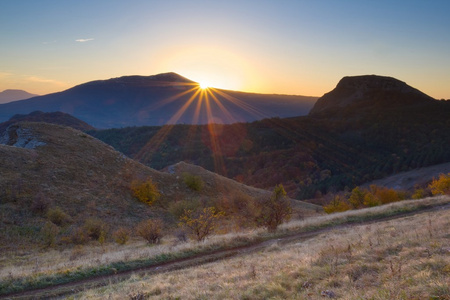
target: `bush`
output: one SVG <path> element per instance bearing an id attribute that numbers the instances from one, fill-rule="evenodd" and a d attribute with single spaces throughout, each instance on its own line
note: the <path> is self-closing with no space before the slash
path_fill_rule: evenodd
<path id="1" fill-rule="evenodd" d="M 363 190 L 362 191 L 359 187 L 355 187 L 351 192 L 349 199 L 348 199 L 353 208 L 360 208 L 364 206 L 364 198 L 367 191 Z"/>
<path id="2" fill-rule="evenodd" d="M 113 237 L 117 244 L 123 245 L 126 244 L 129 239 L 130 231 L 127 229 L 123 227 L 118 228 L 113 234 Z"/>
<path id="3" fill-rule="evenodd" d="M 430 183 L 429 187 L 433 195 L 450 195 L 450 173 L 446 174 L 448 175 L 442 174 L 440 174 L 439 178 L 434 180 Z"/>
<path id="4" fill-rule="evenodd" d="M 257 224 L 261 226 L 266 227 L 270 231 L 275 231 L 282 222 L 290 219 L 292 211 L 291 205 L 289 200 L 286 196 L 286 193 L 283 186 L 281 184 L 276 186 L 272 194 L 269 198 L 264 199 L 260 204 L 260 214 L 257 218 Z"/>
<path id="5" fill-rule="evenodd" d="M 149 180 L 143 182 L 141 181 L 136 181 L 132 182 L 131 187 L 132 192 L 134 197 L 135 197 L 140 201 L 145 203 L 149 205 L 151 205 L 156 201 L 159 199 L 160 195 L 159 191 L 156 185 L 156 184 L 153 183 L 151 179 L 147 179 Z"/>
<path id="6" fill-rule="evenodd" d="M 201 191 L 203 187 L 204 183 L 201 177 L 199 176 L 194 175 L 186 173 L 184 173 L 183 176 L 184 183 L 186 184 L 189 189 L 196 191 Z"/>
<path id="7" fill-rule="evenodd" d="M 176 219 L 180 219 L 181 215 L 182 216 L 186 210 L 190 210 L 195 211 L 199 209 L 202 205 L 199 199 L 194 199 L 190 200 L 181 200 L 176 202 L 172 202 L 169 206 L 168 210 Z"/>
<path id="8" fill-rule="evenodd" d="M 52 247 L 55 245 L 56 241 L 56 237 L 59 232 L 59 228 L 54 223 L 50 222 L 46 222 L 46 223 L 41 230 L 42 239 L 45 246 L 48 247 Z"/>
<path id="9" fill-rule="evenodd" d="M 85 228 L 78 227 L 74 229 L 70 237 L 70 239 L 73 244 L 80 245 L 85 244 L 87 243 L 89 238 L 86 233 L 84 229 Z"/>
<path id="10" fill-rule="evenodd" d="M 99 242 L 103 243 L 106 237 L 107 233 L 107 224 L 101 220 L 99 219 L 94 218 L 90 218 L 85 221 L 83 228 L 85 232 L 88 237 L 94 240 L 98 240 Z"/>
<path id="11" fill-rule="evenodd" d="M 332 199 L 329 204 L 325 205 L 323 210 L 327 213 L 341 212 L 346 211 L 351 209 L 351 207 L 347 201 L 346 200 L 344 196 L 338 194 L 336 195 L 332 195 Z"/>
<path id="12" fill-rule="evenodd" d="M 208 236 L 213 233 L 216 227 L 217 221 L 224 213 L 222 212 L 217 212 L 214 207 L 207 207 L 202 210 L 194 211 L 190 210 L 186 210 L 184 214 L 181 216 L 179 226 L 182 227 L 187 228 L 197 241 L 203 241 Z"/>
<path id="13" fill-rule="evenodd" d="M 42 193 L 38 193 L 33 199 L 31 206 L 31 210 L 35 213 L 39 214 L 43 214 L 47 211 L 50 206 L 50 202 Z"/>
<path id="14" fill-rule="evenodd" d="M 50 208 L 47 212 L 47 218 L 53 223 L 59 226 L 60 226 L 71 223 L 73 219 L 60 208 L 58 207 L 54 207 L 56 208 Z"/>
<path id="15" fill-rule="evenodd" d="M 159 243 L 163 235 L 162 233 L 163 223 L 160 219 L 156 219 L 154 220 L 150 219 L 140 222 L 136 227 L 136 231 L 139 236 L 145 239 L 148 243 L 153 244 Z"/>

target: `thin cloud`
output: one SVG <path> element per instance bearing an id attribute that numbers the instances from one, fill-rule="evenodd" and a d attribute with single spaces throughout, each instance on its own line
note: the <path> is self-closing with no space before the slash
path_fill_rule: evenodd
<path id="1" fill-rule="evenodd" d="M 86 39 L 78 39 L 74 41 L 78 42 L 82 42 L 80 43 L 88 42 L 94 40 L 94 38 L 88 38 Z"/>

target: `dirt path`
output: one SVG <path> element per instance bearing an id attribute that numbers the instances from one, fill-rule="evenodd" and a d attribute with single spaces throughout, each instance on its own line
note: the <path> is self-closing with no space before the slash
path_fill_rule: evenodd
<path id="1" fill-rule="evenodd" d="M 130 270 L 116 274 L 93 277 L 80 281 L 67 283 L 40 289 L 32 290 L 6 295 L 1 295 L 0 299 L 56 299 L 75 294 L 86 290 L 119 282 L 129 279 L 132 275 L 139 276 L 150 275 L 187 268 L 240 255 L 244 255 L 250 253 L 262 250 L 274 244 L 286 244 L 308 240 L 322 233 L 342 228 L 349 228 L 362 225 L 376 223 L 437 210 L 450 209 L 450 204 L 444 205 L 396 215 L 395 216 L 385 217 L 374 220 L 358 222 L 327 227 L 322 229 L 288 235 L 240 247 L 224 250 L 219 250 L 191 257 L 167 262 L 147 267 Z"/>

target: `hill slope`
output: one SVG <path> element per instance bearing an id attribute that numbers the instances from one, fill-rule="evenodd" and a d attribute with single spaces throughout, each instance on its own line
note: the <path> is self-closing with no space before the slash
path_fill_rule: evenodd
<path id="1" fill-rule="evenodd" d="M 222 90 L 210 88 L 206 90 L 200 89 L 198 84 L 175 73 L 165 73 L 152 76 L 128 76 L 106 80 L 94 81 L 79 85 L 62 92 L 36 97 L 26 100 L 0 105 L 0 121 L 5 121 L 15 114 L 26 114 L 38 110 L 45 112 L 61 111 L 72 115 L 98 128 L 109 128 L 144 125 L 184 124 L 204 124 L 212 122 L 220 123 L 248 122 L 269 117 L 286 117 L 306 115 L 315 103 L 316 97 L 256 94 Z"/>
<path id="2" fill-rule="evenodd" d="M 168 226 L 174 226 L 176 220 L 164 209 L 155 206 L 151 207 L 138 201 L 133 196 L 129 186 L 135 180 L 146 180 L 150 178 L 157 186 L 162 196 L 161 203 L 170 203 L 182 200 L 187 201 L 229 198 L 233 198 L 240 195 L 244 197 L 262 197 L 270 195 L 269 191 L 248 187 L 236 182 L 202 170 L 197 167 L 195 173 L 202 177 L 206 184 L 201 191 L 194 191 L 188 188 L 179 172 L 168 173 L 156 171 L 126 157 L 109 146 L 80 131 L 58 125 L 43 123 L 17 123 L 10 126 L 0 138 L 0 233 L 3 247 L 18 246 L 31 247 L 40 237 L 39 232 L 47 220 L 45 210 L 58 207 L 71 217 L 71 227 L 64 229 L 68 235 L 89 218 L 96 218 L 108 224 L 112 231 L 120 226 L 132 227 L 142 220 L 148 218 L 162 218 Z M 297 209 L 307 212 L 314 206 L 297 204 Z M 183 172 L 189 172 L 187 165 L 183 165 Z"/>

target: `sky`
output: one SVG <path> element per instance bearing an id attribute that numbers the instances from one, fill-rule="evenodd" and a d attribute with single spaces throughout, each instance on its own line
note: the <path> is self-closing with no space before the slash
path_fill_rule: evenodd
<path id="1" fill-rule="evenodd" d="M 23 89 L 31 93 L 44 94 L 60 91 L 89 81 L 131 75 L 152 75 L 168 72 L 175 72 L 190 79 L 213 87 L 250 92 L 320 96 L 333 89 L 343 76 L 373 74 L 395 77 L 437 99 L 450 99 L 450 1 L 446 0 L 308 0 L 270 0 L 185 1 L 167 0 L 163 1 L 141 0 L 0 0 L 0 91 L 7 89 Z"/>

